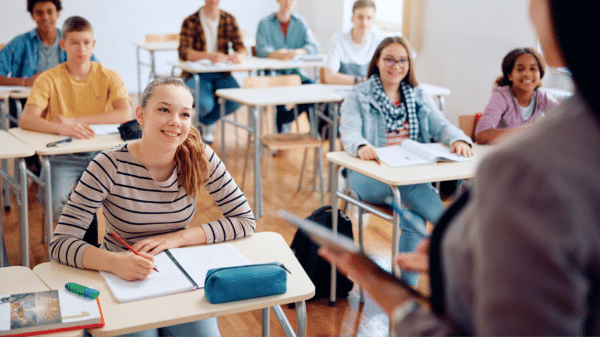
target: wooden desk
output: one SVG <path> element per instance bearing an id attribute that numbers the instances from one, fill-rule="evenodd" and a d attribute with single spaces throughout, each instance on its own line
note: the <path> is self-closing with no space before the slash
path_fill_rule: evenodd
<path id="1" fill-rule="evenodd" d="M 2 167 L 0 170 L 0 175 L 6 184 L 13 185 L 19 199 L 20 209 L 20 230 L 19 228 L 20 236 L 21 265 L 29 267 L 29 247 L 28 224 L 27 176 L 24 158 L 32 155 L 35 153 L 34 149 L 18 139 L 12 136 L 4 130 L 0 130 L 0 159 L 2 159 Z M 0 214 L 0 266 L 4 266 L 4 262 L 5 258 L 4 253 L 4 239 L 2 233 L 2 214 Z M 16 169 L 14 178 L 10 176 L 8 169 L 7 159 L 16 159 L 19 165 L 15 165 Z M 7 196 L 10 197 L 10 192 Z"/>
<path id="2" fill-rule="evenodd" d="M 50 290 L 43 281 L 39 279 L 31 269 L 20 266 L 13 266 L 11 267 L 0 268 L 0 295 L 6 295 L 24 293 L 43 291 Z M 73 331 L 68 331 L 51 334 L 38 335 L 41 336 L 83 336 L 83 330 L 71 330 Z"/>
<path id="3" fill-rule="evenodd" d="M 100 300 L 106 324 L 103 328 L 90 330 L 93 335 L 102 336 L 110 336 L 194 321 L 207 318 L 233 314 L 259 309 L 263 309 L 263 335 L 268 334 L 268 322 L 269 307 L 274 307 L 274 312 L 287 322 L 279 305 L 295 302 L 298 316 L 298 336 L 306 335 L 306 309 L 304 301 L 314 296 L 315 288 L 284 240 L 278 233 L 262 232 L 249 237 L 228 242 L 244 255 L 251 263 L 264 263 L 278 261 L 284 264 L 291 272 L 288 277 L 286 294 L 220 304 L 211 304 L 206 300 L 203 289 L 155 298 L 119 304 L 113 297 L 102 276 L 97 271 L 82 270 L 51 262 L 39 264 L 32 270 L 51 289 L 63 288 L 66 282 L 75 282 L 100 290 Z M 291 327 L 288 323 L 284 330 L 291 332 Z"/>
<path id="4" fill-rule="evenodd" d="M 225 135 L 225 123 L 229 123 L 249 131 L 254 137 L 255 212 L 255 216 L 260 217 L 262 213 L 262 197 L 260 159 L 260 120 L 258 115 L 259 111 L 258 107 L 263 107 L 276 105 L 318 103 L 340 103 L 344 97 L 326 85 L 320 84 L 306 84 L 308 85 L 277 87 L 255 88 L 237 88 L 217 90 L 216 95 L 220 98 L 221 106 L 222 135 Z M 225 119 L 224 100 L 231 100 L 248 106 L 249 117 L 247 126 Z M 338 112 L 331 105 L 332 118 L 322 115 L 315 106 L 313 113 L 332 124 L 333 135 L 330 139 L 330 150 L 335 151 L 335 139 L 337 138 Z M 225 137 L 221 137 L 221 159 L 225 160 Z M 311 132 L 316 132 L 316 118 L 309 118 L 311 125 Z"/>
<path id="5" fill-rule="evenodd" d="M 138 92 L 141 100 L 142 89 L 141 84 L 141 66 L 148 66 L 150 70 L 150 78 L 152 79 L 156 77 L 156 68 L 155 57 L 154 53 L 158 51 L 173 51 L 177 50 L 179 45 L 179 41 L 166 41 L 162 42 L 156 42 L 134 43 L 136 47 L 137 72 L 138 76 Z M 141 49 L 146 50 L 150 53 L 150 63 L 143 63 L 140 58 L 140 53 Z"/>
<path id="6" fill-rule="evenodd" d="M 34 149 L 35 153 L 41 156 L 44 175 L 43 174 L 38 177 L 34 175 L 30 175 L 40 186 L 44 188 L 45 198 L 45 203 L 44 218 L 47 231 L 46 235 L 48 240 L 52 237 L 53 223 L 51 185 L 51 169 L 49 159 L 50 156 L 55 155 L 86 152 L 106 150 L 118 145 L 124 143 L 119 134 L 113 134 L 98 136 L 92 139 L 75 139 L 63 147 L 47 147 L 46 144 L 63 139 L 59 135 L 43 133 L 25 130 L 18 128 L 12 128 L 9 133 Z"/>
<path id="7" fill-rule="evenodd" d="M 396 187 L 399 186 L 470 178 L 474 176 L 478 163 L 495 148 L 490 145 L 473 144 L 473 160 L 466 162 L 440 162 L 436 164 L 398 167 L 392 167 L 384 163 L 379 165 L 374 161 L 365 161 L 351 155 L 344 151 L 331 152 L 326 155 L 327 160 L 338 166 L 338 169 L 347 168 L 389 185 L 396 205 L 401 205 L 401 195 Z M 337 232 L 337 216 L 338 202 L 337 198 L 341 198 L 357 206 L 372 211 L 372 207 L 360 201 L 337 191 L 337 174 L 330 175 L 330 182 L 331 190 L 336 192 L 331 194 L 332 216 L 332 229 Z M 398 269 L 396 261 L 398 250 L 400 216 L 394 210 L 391 220 L 393 229 L 392 240 L 392 273 L 397 275 Z M 331 289 L 335 289 L 335 266 L 331 275 Z M 330 294 L 330 302 L 334 303 L 337 297 L 334 290 Z M 383 215 L 375 210 L 374 213 L 389 220 L 389 216 Z"/>

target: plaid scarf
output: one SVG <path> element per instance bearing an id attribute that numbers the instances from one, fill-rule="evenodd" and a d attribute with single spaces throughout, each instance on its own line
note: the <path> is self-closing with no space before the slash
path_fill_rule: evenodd
<path id="1" fill-rule="evenodd" d="M 372 82 L 373 94 L 376 100 L 380 105 L 385 116 L 386 122 L 386 132 L 393 132 L 399 130 L 408 117 L 410 139 L 417 141 L 418 131 L 418 122 L 416 110 L 416 103 L 414 93 L 414 89 L 405 81 L 401 81 L 401 90 L 403 99 L 400 106 L 396 107 L 395 105 L 386 94 L 384 90 L 379 76 L 375 74 L 369 80 Z"/>

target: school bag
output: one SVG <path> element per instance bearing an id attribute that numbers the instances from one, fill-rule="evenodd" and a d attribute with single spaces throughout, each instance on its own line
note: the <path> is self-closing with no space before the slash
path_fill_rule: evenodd
<path id="1" fill-rule="evenodd" d="M 317 254 L 320 245 L 313 242 L 302 230 L 298 230 L 295 235 L 292 242 L 291 247 L 296 257 L 315 286 L 315 296 L 311 299 L 325 298 L 329 298 L 330 293 L 331 265 Z M 313 221 L 329 228 L 332 228 L 332 213 L 331 206 L 323 206 L 312 213 L 307 219 Z M 342 299 L 347 297 L 353 286 L 353 282 L 337 271 L 336 298 Z M 338 233 L 346 236 L 352 239 L 353 237 L 351 220 L 340 210 L 338 210 Z"/>

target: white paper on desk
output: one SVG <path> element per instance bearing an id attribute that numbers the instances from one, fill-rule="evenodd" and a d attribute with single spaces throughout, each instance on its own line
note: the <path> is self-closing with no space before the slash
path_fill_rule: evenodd
<path id="1" fill-rule="evenodd" d="M 380 160 L 393 167 L 410 166 L 428 164 L 433 164 L 439 161 L 472 161 L 471 157 L 463 157 L 450 152 L 450 148 L 438 143 L 420 143 L 406 138 L 400 145 L 390 146 L 376 149 Z"/>
<path id="2" fill-rule="evenodd" d="M 120 302 L 127 302 L 189 291 L 196 289 L 171 259 L 164 252 L 155 256 L 155 264 L 159 272 L 152 272 L 146 280 L 132 281 L 126 281 L 111 273 L 101 272 L 114 297 Z M 207 271 L 214 268 L 237 266 L 250 264 L 250 262 L 230 244 L 218 244 L 168 249 L 172 255 L 200 288 L 204 288 L 204 282 Z"/>
<path id="3" fill-rule="evenodd" d="M 325 61 L 326 57 L 326 55 L 324 54 L 308 54 L 304 55 L 297 55 L 292 59 L 295 61 L 311 62 L 312 61 Z"/>
<path id="4" fill-rule="evenodd" d="M 121 124 L 92 124 L 94 125 L 90 125 L 90 126 L 94 131 L 96 135 L 97 136 L 109 134 L 118 134 L 119 132 L 118 128 Z"/>
<path id="5" fill-rule="evenodd" d="M 193 69 L 199 71 L 215 68 L 225 68 L 229 67 L 230 63 L 228 62 L 221 62 L 215 63 L 213 64 L 210 60 L 206 59 L 201 59 L 203 60 L 195 61 L 196 62 L 188 61 L 187 64 Z"/>
<path id="6" fill-rule="evenodd" d="M 188 273 L 197 284 L 199 288 L 203 288 L 206 275 L 208 270 L 215 268 L 219 268 L 246 265 L 251 263 L 242 254 L 229 244 L 220 244 L 218 245 L 211 245 L 188 247 L 169 249 L 173 256 Z"/>

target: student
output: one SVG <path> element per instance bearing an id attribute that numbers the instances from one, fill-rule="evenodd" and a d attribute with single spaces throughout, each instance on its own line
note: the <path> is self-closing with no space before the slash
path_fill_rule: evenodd
<path id="1" fill-rule="evenodd" d="M 459 129 L 444 118 L 442 113 L 437 109 L 430 95 L 418 87 L 410 47 L 403 37 L 388 37 L 379 44 L 370 62 L 367 81 L 354 87 L 342 104 L 340 129 L 341 141 L 345 150 L 350 154 L 364 160 L 373 160 L 378 158 L 375 148 L 399 144 L 404 139 L 410 138 L 415 141 L 426 143 L 433 139 L 450 145 L 451 151 L 463 156 L 471 156 L 470 139 Z M 425 183 L 398 187 L 404 205 L 409 209 L 408 216 L 401 219 L 401 234 L 398 248 L 400 252 L 412 252 L 425 233 L 425 220 L 435 223 L 445 209 L 438 193 L 431 184 Z M 392 196 L 392 191 L 388 185 L 353 171 L 348 170 L 348 182 L 351 190 L 355 191 L 360 199 L 370 203 L 385 204 L 387 198 Z M 403 273 L 401 278 L 411 285 L 417 286 L 418 274 Z"/>
<path id="2" fill-rule="evenodd" d="M 0 85 L 13 86 L 26 86 L 31 87 L 36 78 L 44 71 L 66 61 L 66 53 L 59 47 L 59 41 L 62 36 L 61 30 L 56 27 L 56 22 L 62 9 L 61 0 L 27 0 L 27 10 L 36 24 L 36 28 L 13 39 L 0 51 Z M 39 174 L 40 165 L 36 155 L 26 159 L 27 165 L 35 174 Z M 9 111 L 12 116 L 18 119 L 15 99 L 9 98 Z M 17 125 L 11 122 L 9 127 L 14 127 Z M 26 100 L 22 98 L 21 105 L 25 104 Z M 94 55 L 91 60 L 95 60 Z"/>
<path id="3" fill-rule="evenodd" d="M 89 124 L 121 124 L 131 119 L 131 105 L 127 91 L 119 74 L 91 60 L 91 56 L 96 44 L 91 25 L 85 18 L 74 16 L 67 19 L 63 26 L 63 36 L 59 41 L 61 49 L 67 53 L 67 61 L 44 72 L 36 80 L 19 121 L 19 126 L 23 129 L 83 139 L 93 138 L 95 134 Z M 45 207 L 52 207 L 54 219 L 58 219 L 72 189 L 96 152 L 86 152 L 51 156 L 50 160 L 51 168 L 52 204 Z M 95 236 L 97 242 L 97 234 L 90 230 L 91 242 Z M 40 194 L 43 199 L 43 194 L 41 190 Z"/>
<path id="4" fill-rule="evenodd" d="M 262 19 L 259 23 L 256 36 L 256 52 L 258 57 L 265 57 L 283 60 L 290 60 L 297 56 L 311 54 L 318 54 L 320 50 L 320 45 L 309 26 L 307 21 L 299 15 L 292 12 L 297 0 L 276 0 L 279 4 L 279 11 L 268 16 Z M 277 109 L 276 123 L 278 132 L 290 133 L 290 124 L 294 119 L 294 115 L 293 110 L 288 110 L 281 104 Z M 276 71 L 277 74 L 299 74 L 302 79 L 302 84 L 315 83 L 297 69 L 284 70 Z M 312 108 L 313 104 L 298 104 L 298 112 L 307 111 Z"/>
<path id="5" fill-rule="evenodd" d="M 554 98 L 540 90 L 541 80 L 545 73 L 545 62 L 542 56 L 536 51 L 530 48 L 521 48 L 510 51 L 504 58 L 502 64 L 503 76 L 499 77 L 496 82 L 497 87 L 493 89 L 492 96 L 481 117 L 477 124 L 475 133 L 477 143 L 486 144 L 506 134 L 520 130 L 526 125 L 531 125 L 544 116 L 544 112 L 558 104 Z"/>
<path id="6" fill-rule="evenodd" d="M 360 283 L 389 315 L 394 328 L 390 335 L 539 335 L 600 335 L 599 261 L 600 183 L 597 176 L 600 169 L 600 97 L 597 93 L 600 75 L 595 54 L 589 53 L 588 32 L 599 30 L 600 3 L 595 0 L 530 0 L 529 13 L 548 64 L 554 67 L 568 67 L 576 84 L 577 92 L 528 132 L 506 142 L 493 154 L 484 159 L 476 173 L 474 189 L 469 197 L 461 197 L 461 204 L 451 207 L 435 227 L 431 243 L 431 309 L 418 307 L 402 286 L 370 262 L 354 254 L 335 255 L 332 251 L 323 251 L 324 256 Z"/>
<path id="7" fill-rule="evenodd" d="M 235 64 L 242 64 L 247 59 L 247 51 L 243 44 L 242 37 L 235 18 L 230 14 L 218 8 L 221 0 L 205 0 L 205 5 L 184 20 L 180 33 L 179 58 L 183 61 L 197 61 L 203 59 L 207 59 L 214 63 L 225 62 L 231 62 Z M 239 85 L 229 72 L 199 73 L 200 102 L 196 102 L 203 142 L 211 144 L 214 140 L 215 123 L 220 119 L 220 106 L 214 95 L 218 89 L 229 88 L 239 88 Z M 225 114 L 232 114 L 242 105 L 227 99 L 225 107 Z M 184 71 L 183 76 L 193 93 L 196 90 L 194 76 Z M 229 43 L 232 44 L 233 53 L 229 55 Z"/>
<path id="8" fill-rule="evenodd" d="M 339 32 L 334 34 L 330 40 L 328 57 L 323 72 L 323 82 L 329 84 L 339 84 L 352 85 L 365 81 L 369 63 L 378 45 L 382 39 L 372 28 L 375 18 L 375 11 L 376 9 L 374 0 L 356 0 L 353 6 L 351 20 L 353 24 L 353 28 L 348 32 Z"/>
<path id="9" fill-rule="evenodd" d="M 99 154 L 90 164 L 77 185 L 63 212 L 50 244 L 51 256 L 58 262 L 79 268 L 111 272 L 126 280 L 144 279 L 153 271 L 155 254 L 169 248 L 212 243 L 235 239 L 252 235 L 255 228 L 254 216 L 244 195 L 239 189 L 222 162 L 211 148 L 202 143 L 198 131 L 191 125 L 195 116 L 192 96 L 188 87 L 181 81 L 171 78 L 158 78 L 149 84 L 143 93 L 141 106 L 136 109 L 136 118 L 141 126 L 142 136 L 140 141 L 124 144 Z M 211 336 L 219 334 L 216 317 L 205 320 L 158 329 L 159 335 L 188 336 Z M 219 207 L 224 217 L 199 226 L 192 222 L 196 205 L 196 197 L 204 193 L 204 188 Z M 90 245 L 81 240 L 94 214 L 101 205 L 106 221 L 107 227 L 100 249 Z M 109 234 L 114 233 L 132 244 L 132 248 L 142 255 L 120 254 L 128 249 Z M 145 335 L 151 331 L 145 331 L 139 335 Z"/>

